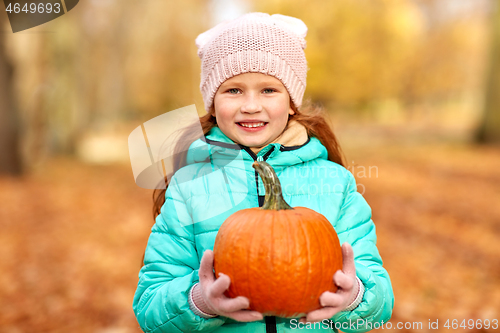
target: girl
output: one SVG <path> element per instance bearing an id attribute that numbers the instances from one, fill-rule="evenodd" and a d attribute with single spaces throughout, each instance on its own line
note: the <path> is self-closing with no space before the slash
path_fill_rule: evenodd
<path id="1" fill-rule="evenodd" d="M 371 209 L 356 189 L 354 177 L 345 169 L 339 145 L 321 113 L 301 109 L 306 82 L 307 63 L 304 52 L 307 27 L 300 19 L 277 14 L 249 13 L 237 19 L 224 22 L 198 36 L 196 42 L 202 63 L 201 90 L 208 114 L 200 119 L 205 136 L 193 142 L 178 161 L 180 168 L 169 181 L 167 189 L 155 198 L 156 221 L 149 239 L 133 305 L 140 326 L 146 332 L 290 332 L 297 329 L 305 329 L 312 332 L 330 332 L 340 330 L 347 332 L 364 332 L 390 319 L 394 300 L 390 280 L 377 250 L 375 228 L 371 218 Z M 336 293 L 324 292 L 319 300 L 322 307 L 299 318 L 264 317 L 260 313 L 248 310 L 250 300 L 245 297 L 228 298 L 223 294 L 230 284 L 230 278 L 223 274 L 214 277 L 212 249 L 218 229 L 227 217 L 241 209 L 262 206 L 265 192 L 262 182 L 251 165 L 256 160 L 264 160 L 274 168 L 282 185 L 284 199 L 292 206 L 308 207 L 325 215 L 335 228 L 341 241 L 344 265 L 332 278 L 339 288 Z"/>

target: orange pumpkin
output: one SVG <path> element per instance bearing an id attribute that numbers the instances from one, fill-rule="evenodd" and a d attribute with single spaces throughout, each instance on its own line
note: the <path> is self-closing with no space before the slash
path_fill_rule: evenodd
<path id="1" fill-rule="evenodd" d="M 265 162 L 255 162 L 253 166 L 262 178 L 266 191 L 264 205 L 260 208 L 252 208 L 239 211 L 227 218 L 218 231 L 214 246 L 214 268 L 217 277 L 220 271 L 231 278 L 230 288 L 224 293 L 228 297 L 246 296 L 250 302 L 250 309 L 257 311 L 266 316 L 297 317 L 320 308 L 319 297 L 325 291 L 336 292 L 337 288 L 333 281 L 333 274 L 342 267 L 342 255 L 338 236 L 330 223 L 323 215 L 304 207 L 290 207 L 284 200 L 281 193 L 281 186 L 277 176 L 271 166 Z"/>

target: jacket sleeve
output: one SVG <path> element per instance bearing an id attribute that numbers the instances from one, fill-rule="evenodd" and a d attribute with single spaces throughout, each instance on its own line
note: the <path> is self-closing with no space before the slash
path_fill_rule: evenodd
<path id="1" fill-rule="evenodd" d="M 376 233 L 375 226 L 371 218 L 372 214 L 371 209 L 362 195 L 358 193 L 354 176 L 346 170 L 348 181 L 338 220 L 335 226 L 341 244 L 347 242 L 352 244 L 357 275 L 365 287 L 365 292 L 361 303 L 352 311 L 338 313 L 331 319 L 336 322 L 343 322 L 342 331 L 349 333 L 366 332 L 388 321 L 391 317 L 394 303 L 394 297 L 390 277 L 382 265 L 382 260 L 376 246 Z"/>
<path id="2" fill-rule="evenodd" d="M 144 332 L 158 333 L 163 332 L 210 332 L 224 324 L 226 317 L 220 317 L 205 319 L 196 315 L 189 309 L 188 298 L 190 289 L 199 279 L 198 273 L 199 261 L 194 238 L 192 221 L 178 185 L 173 177 L 165 196 L 165 202 L 152 229 L 145 252 L 144 265 L 140 271 L 138 284 L 133 301 L 133 309 L 139 324 Z"/>

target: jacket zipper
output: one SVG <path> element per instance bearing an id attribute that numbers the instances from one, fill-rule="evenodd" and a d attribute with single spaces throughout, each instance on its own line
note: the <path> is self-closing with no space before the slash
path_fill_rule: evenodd
<path id="1" fill-rule="evenodd" d="M 271 154 L 274 150 L 275 146 L 272 146 L 272 148 L 262 156 L 258 156 L 248 147 L 244 146 L 240 145 L 254 160 L 255 161 L 266 161 L 267 159 Z M 264 196 L 259 195 L 258 176 L 259 178 L 258 173 L 255 169 L 255 178 L 257 191 L 259 203 L 259 207 L 262 207 L 264 199 Z"/>
<path id="2" fill-rule="evenodd" d="M 275 146 L 274 146 L 267 152 L 262 156 L 258 156 L 249 148 L 245 146 L 240 146 L 256 161 L 266 161 L 271 154 L 274 150 Z M 266 333 L 277 333 L 276 318 L 275 316 L 266 316 L 265 319 L 266 329 Z M 255 178 L 258 197 L 259 203 L 259 207 L 262 207 L 264 199 L 264 196 L 259 195 L 258 177 L 258 173 L 259 172 L 255 171 Z M 280 149 L 284 147 L 281 145 Z"/>

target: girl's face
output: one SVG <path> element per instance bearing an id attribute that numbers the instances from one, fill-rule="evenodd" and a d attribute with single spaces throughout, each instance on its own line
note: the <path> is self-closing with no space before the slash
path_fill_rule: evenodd
<path id="1" fill-rule="evenodd" d="M 290 105 L 290 97 L 284 85 L 277 78 L 260 73 L 245 73 L 233 77 L 225 81 L 219 88 L 214 97 L 214 107 L 217 124 L 223 133 L 235 142 L 251 148 L 255 152 L 272 142 L 282 133 L 288 121 L 288 116 L 295 114 Z"/>

